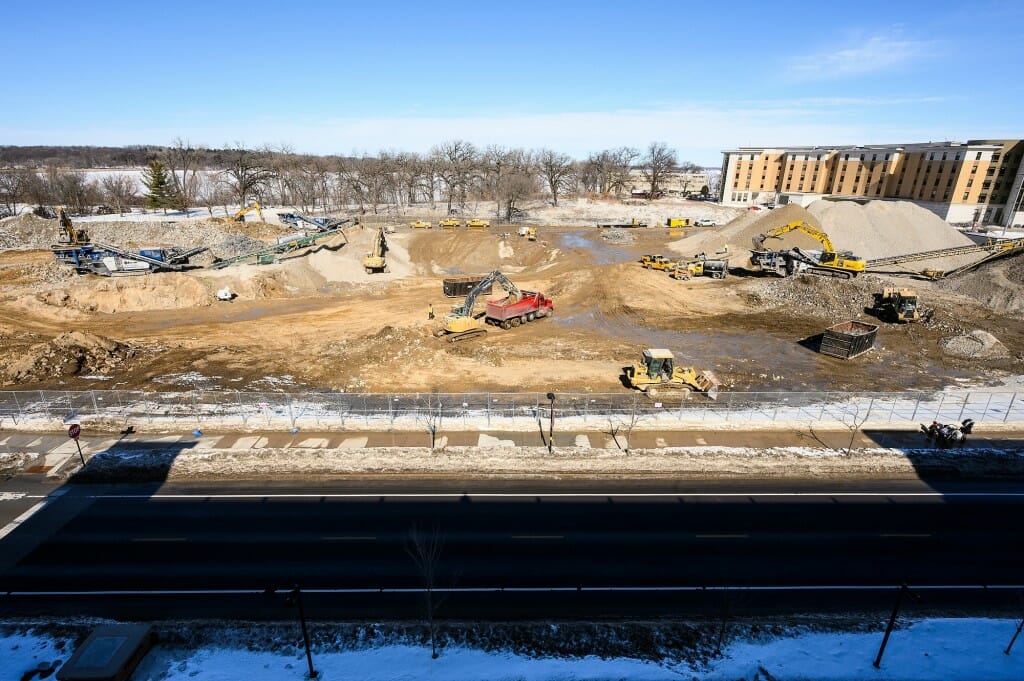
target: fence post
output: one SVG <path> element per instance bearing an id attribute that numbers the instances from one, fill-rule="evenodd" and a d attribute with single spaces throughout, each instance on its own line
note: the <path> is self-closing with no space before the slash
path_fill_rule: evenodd
<path id="1" fill-rule="evenodd" d="M 914 411 L 911 417 L 911 422 L 916 421 L 918 411 L 920 407 L 921 401 L 921 397 L 922 396 L 918 395 L 915 405 Z"/>
<path id="2" fill-rule="evenodd" d="M 491 424 L 490 403 L 491 405 L 491 394 L 487 392 L 486 400 L 487 399 L 486 417 L 488 428 Z"/>
<path id="3" fill-rule="evenodd" d="M 1015 392 L 1011 395 L 1011 399 L 1007 407 L 1005 416 L 1004 417 L 1003 422 L 1006 423 L 1008 419 L 1009 415 L 1014 403 L 1017 393 Z"/>
<path id="4" fill-rule="evenodd" d="M 90 396 L 93 404 L 94 410 L 94 415 L 99 418 L 99 409 L 98 404 L 96 399 L 95 390 L 90 390 Z"/>
<path id="5" fill-rule="evenodd" d="M 960 412 L 956 420 L 957 422 L 961 422 L 966 407 L 970 400 L 971 393 L 968 392 L 965 397 L 963 403 L 962 403 Z"/>
<path id="6" fill-rule="evenodd" d="M 946 394 L 941 392 L 940 397 L 940 402 L 937 408 L 933 417 L 933 420 L 939 420 L 942 407 L 943 407 Z"/>

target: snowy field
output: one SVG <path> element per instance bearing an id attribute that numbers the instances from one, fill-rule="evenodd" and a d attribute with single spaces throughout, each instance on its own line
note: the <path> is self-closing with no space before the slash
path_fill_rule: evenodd
<path id="1" fill-rule="evenodd" d="M 927 619 L 906 623 L 892 634 L 880 670 L 871 666 L 882 638 L 881 631 L 866 633 L 823 633 L 795 632 L 790 636 L 754 641 L 732 641 L 719 657 L 697 664 L 670 659 L 650 660 L 621 657 L 532 657 L 513 653 L 452 646 L 442 648 L 440 657 L 432 661 L 429 647 L 400 644 L 337 650 L 313 649 L 314 665 L 324 679 L 394 680 L 444 679 L 450 681 L 504 680 L 557 681 L 624 679 L 643 681 L 690 679 L 699 680 L 785 680 L 794 679 L 839 680 L 918 680 L 975 679 L 1020 681 L 1024 676 L 1024 642 L 1009 655 L 1003 654 L 1018 622 L 993 619 Z M 285 642 L 277 651 L 208 646 L 192 649 L 157 646 L 143 661 L 131 679 L 135 681 L 274 681 L 305 678 L 307 666 L 301 647 Z M 1 680 L 17 679 L 40 663 L 66 662 L 75 648 L 73 639 L 32 631 L 6 634 L 0 641 Z"/>

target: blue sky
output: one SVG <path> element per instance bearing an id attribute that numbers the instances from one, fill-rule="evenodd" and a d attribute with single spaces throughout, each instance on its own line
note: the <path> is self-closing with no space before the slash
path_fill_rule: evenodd
<path id="1" fill-rule="evenodd" d="M 563 1 L 374 3 L 312 2 L 218 2 L 129 3 L 97 2 L 11 2 L 5 7 L 5 53 L 19 68 L 9 69 L 0 86 L 0 144 L 167 144 L 179 136 L 197 144 L 289 145 L 298 151 L 318 153 L 373 153 L 381 149 L 426 150 L 445 139 L 464 138 L 478 144 L 555 148 L 577 156 L 605 148 L 663 140 L 679 151 L 680 158 L 717 166 L 722 148 L 750 145 L 875 143 L 1024 136 L 1023 44 L 1024 2 L 863 1 L 856 3 L 675 2 L 613 3 Z"/>

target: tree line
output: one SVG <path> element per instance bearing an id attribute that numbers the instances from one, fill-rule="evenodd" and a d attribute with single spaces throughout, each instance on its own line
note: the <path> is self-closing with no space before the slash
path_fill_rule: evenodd
<path id="1" fill-rule="evenodd" d="M 304 212 L 331 211 L 355 205 L 361 213 L 399 211 L 418 205 L 464 211 L 468 204 L 493 202 L 495 216 L 512 219 L 523 201 L 543 196 L 556 205 L 564 196 L 622 196 L 630 193 L 636 183 L 635 171 L 640 171 L 648 195 L 658 196 L 670 174 L 700 171 L 696 163 L 679 162 L 677 152 L 662 142 L 653 142 L 644 149 L 621 147 L 594 152 L 581 161 L 551 149 L 530 149 L 492 145 L 482 148 L 461 139 L 440 143 L 426 153 L 384 151 L 372 156 L 315 156 L 295 153 L 288 145 L 250 149 L 240 144 L 224 149 L 206 149 L 179 138 L 167 147 L 111 147 L 59 147 L 72 150 L 71 161 L 90 160 L 88 167 L 104 167 L 104 161 L 127 161 L 122 167 L 145 166 L 140 183 L 128 174 L 113 172 L 94 180 L 70 162 L 40 166 L 15 161 L 50 157 L 43 147 L 0 147 L 0 209 L 11 215 L 18 204 L 63 205 L 79 215 L 96 209 L 121 213 L 138 206 L 186 211 L 199 208 L 260 203 L 293 206 Z M 708 191 L 708 187 L 693 187 L 693 192 Z"/>

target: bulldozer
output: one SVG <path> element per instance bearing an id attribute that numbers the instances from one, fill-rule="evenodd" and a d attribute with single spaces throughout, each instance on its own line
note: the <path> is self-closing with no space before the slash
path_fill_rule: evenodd
<path id="1" fill-rule="evenodd" d="M 688 280 L 694 277 L 708 276 L 714 279 L 723 279 L 728 276 L 729 271 L 728 266 L 728 261 L 724 259 L 715 259 L 709 260 L 702 257 L 694 261 L 688 262 L 680 262 L 675 265 L 674 269 L 670 270 L 669 276 L 678 280 Z"/>
<path id="2" fill-rule="evenodd" d="M 674 354 L 670 350 L 649 348 L 643 351 L 641 361 L 625 368 L 625 375 L 629 386 L 653 396 L 661 389 L 694 391 L 704 393 L 712 400 L 717 399 L 721 383 L 711 371 L 697 372 L 694 368 L 676 366 Z"/>
<path id="3" fill-rule="evenodd" d="M 386 261 L 385 254 L 387 250 L 387 244 L 384 233 L 384 228 L 379 228 L 374 239 L 372 250 L 363 258 L 363 265 L 367 274 L 386 271 Z"/>
<path id="4" fill-rule="evenodd" d="M 887 287 L 880 293 L 875 293 L 873 310 L 878 317 L 883 320 L 898 323 L 910 323 L 920 321 L 921 317 L 918 306 L 918 296 L 916 291 L 904 288 Z"/>

